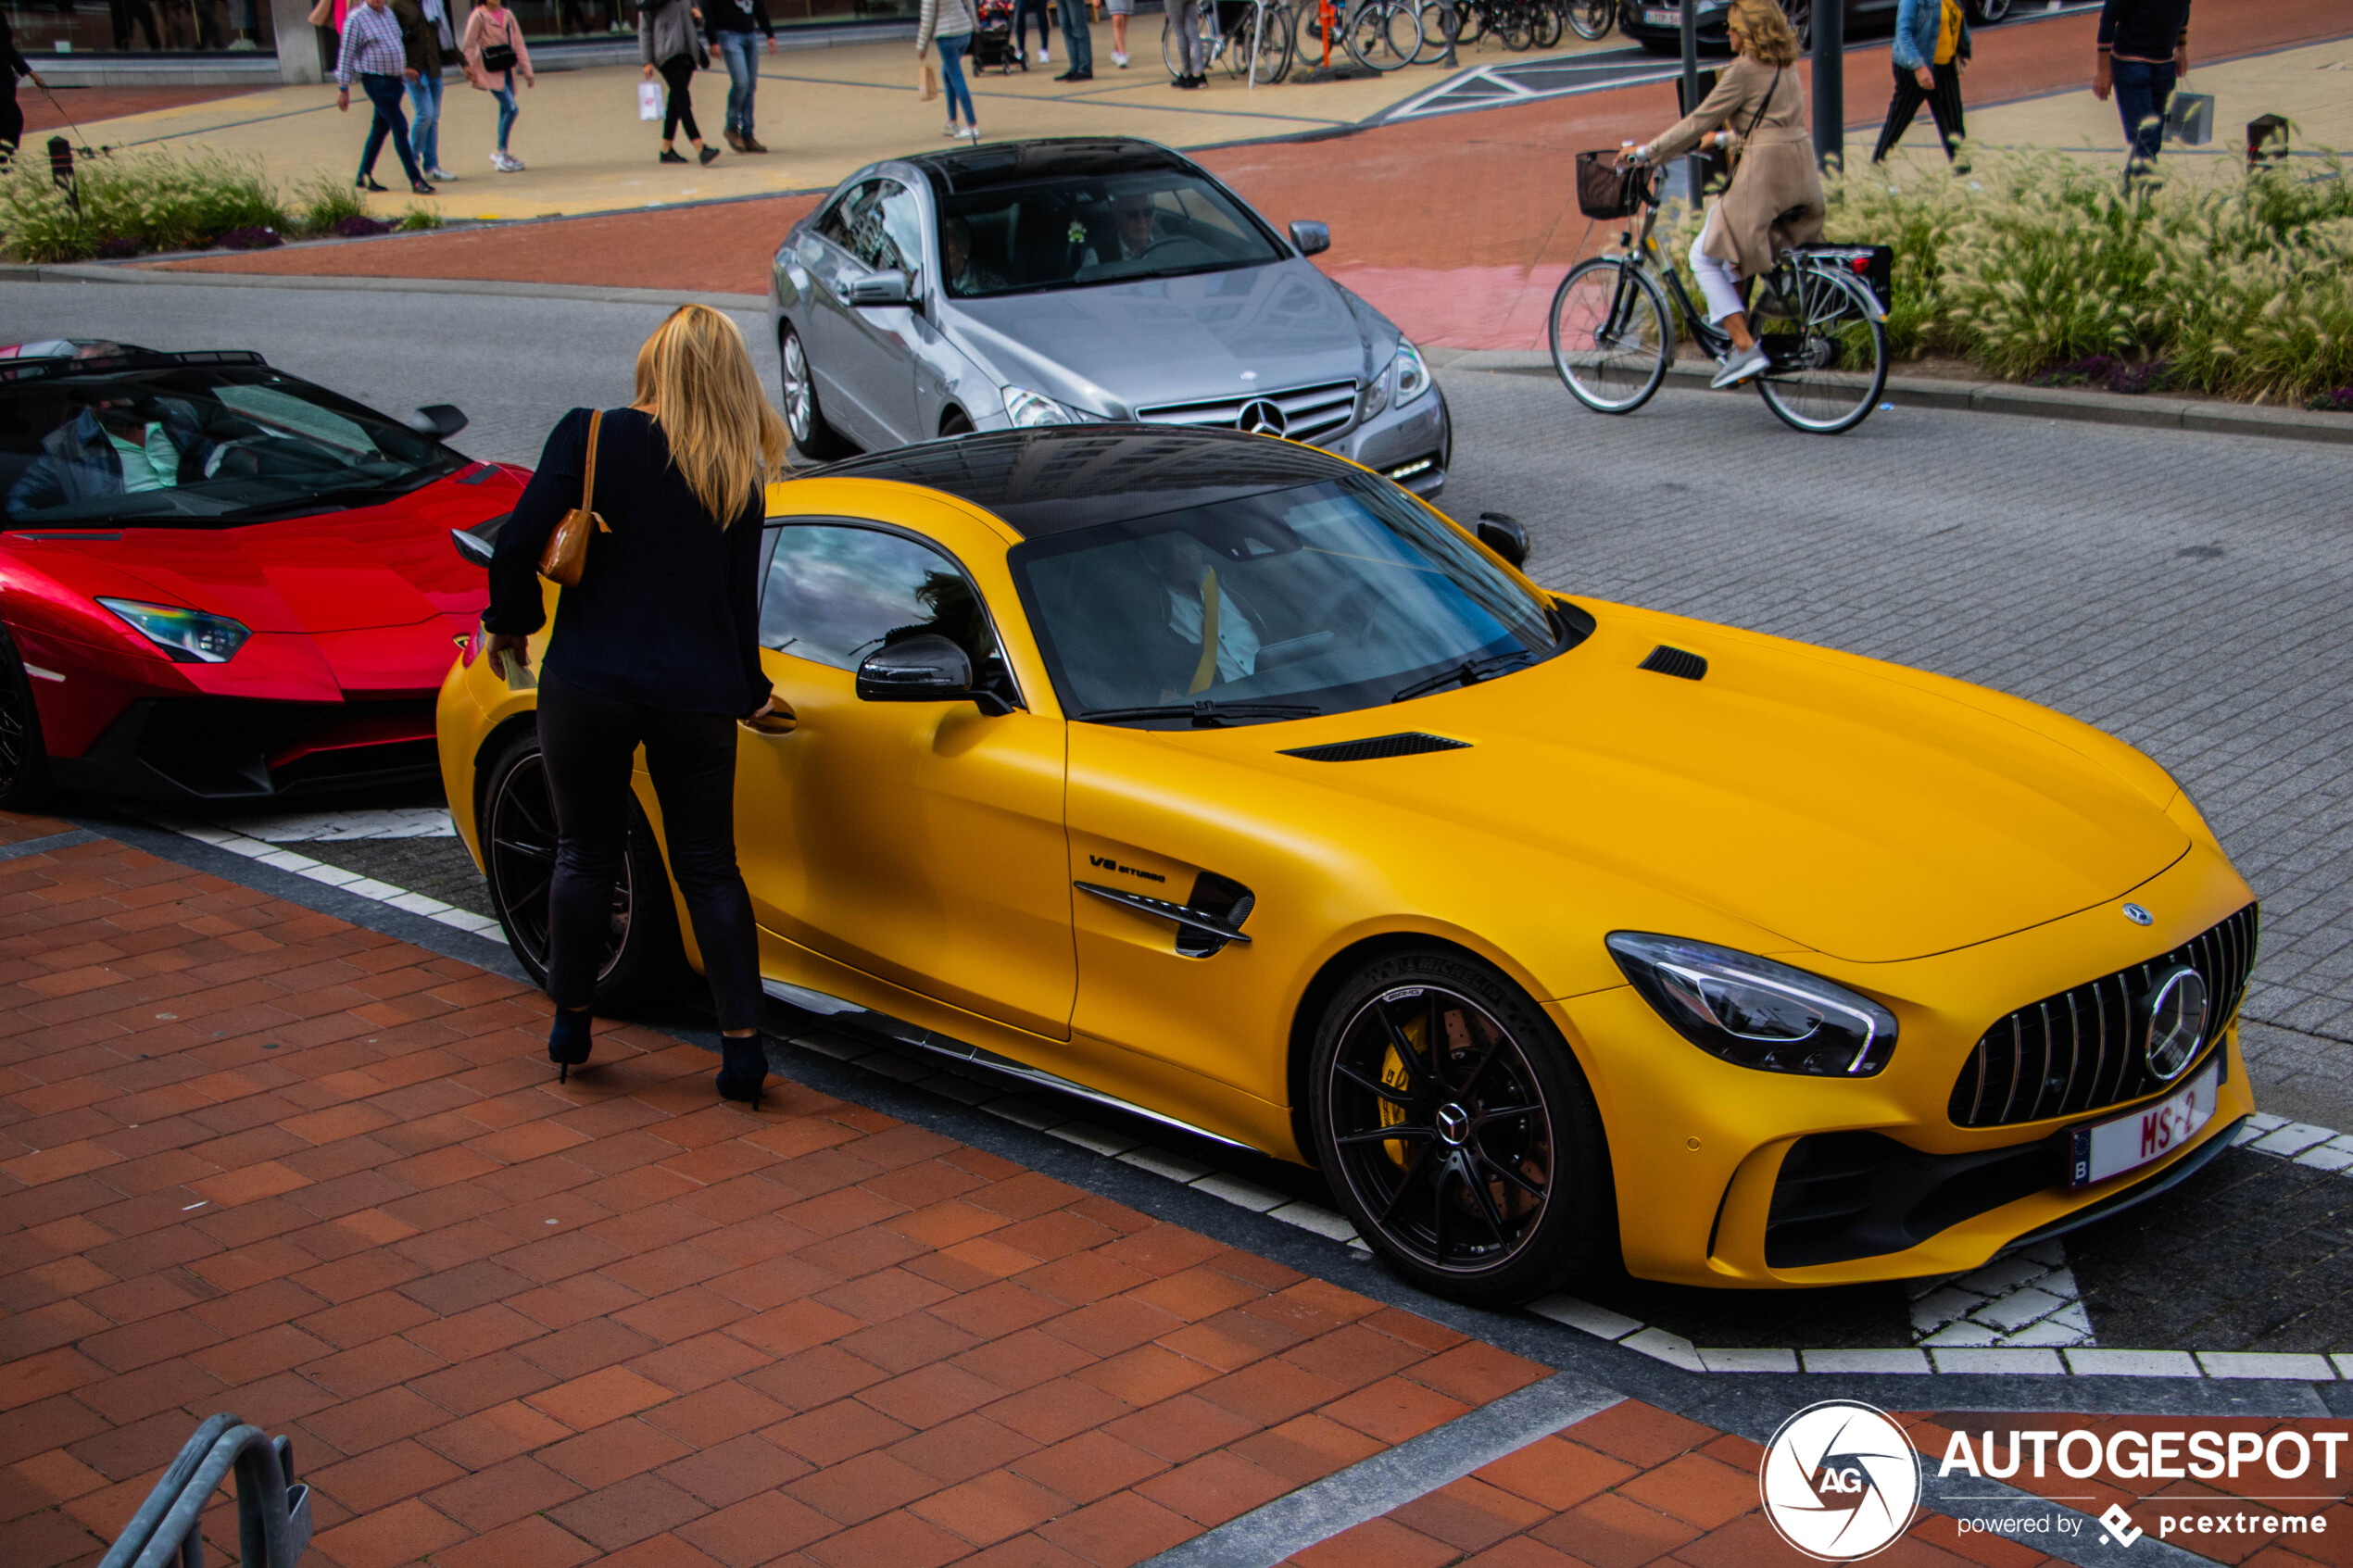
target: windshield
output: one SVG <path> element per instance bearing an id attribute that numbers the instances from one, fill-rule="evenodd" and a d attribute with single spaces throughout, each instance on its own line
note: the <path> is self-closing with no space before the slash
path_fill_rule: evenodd
<path id="1" fill-rule="evenodd" d="M 941 203 L 940 252 L 947 290 L 954 297 L 972 297 L 1098 282 L 1163 277 L 1270 263 L 1284 254 L 1262 225 L 1223 192 L 1196 174 L 1172 169 L 995 187 L 946 196 Z"/>
<path id="2" fill-rule="evenodd" d="M 333 393 L 260 366 L 200 366 L 29 381 L 0 388 L 0 490 L 9 521 L 57 525 L 218 526 L 335 507 L 376 504 L 457 470 L 465 461 L 438 443 Z"/>
<path id="3" fill-rule="evenodd" d="M 1016 580 L 1064 707 L 1073 718 L 1154 725 L 1189 725 L 1205 701 L 1220 723 L 1381 706 L 1408 695 L 1495 673 L 1548 655 L 1563 645 L 1554 619 L 1537 597 L 1452 528 L 1393 487 L 1377 481 L 1348 479 L 1033 539 L 1011 551 Z"/>

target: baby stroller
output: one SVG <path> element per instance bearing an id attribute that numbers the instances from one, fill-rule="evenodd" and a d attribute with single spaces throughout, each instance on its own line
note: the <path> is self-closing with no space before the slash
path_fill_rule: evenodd
<path id="1" fill-rule="evenodd" d="M 1028 69 L 1027 57 L 1013 38 L 1014 0 L 980 0 L 977 8 L 978 26 L 971 54 L 975 70 L 1000 67 L 1009 76 L 1016 64 L 1026 73 Z"/>

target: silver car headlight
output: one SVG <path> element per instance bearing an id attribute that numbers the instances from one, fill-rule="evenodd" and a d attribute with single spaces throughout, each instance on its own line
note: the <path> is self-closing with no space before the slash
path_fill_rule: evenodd
<path id="1" fill-rule="evenodd" d="M 1068 407 L 1042 395 L 1019 386 L 1006 385 L 1002 393 L 1006 412 L 1016 429 L 1085 422 L 1085 417 Z"/>
<path id="2" fill-rule="evenodd" d="M 1390 379 L 1395 385 L 1390 398 L 1395 406 L 1402 408 L 1414 402 L 1430 389 L 1432 379 L 1426 362 L 1416 347 L 1408 341 L 1402 340 L 1392 361 Z"/>
<path id="3" fill-rule="evenodd" d="M 1734 1064 L 1763 1071 L 1821 1076 L 1870 1076 L 1884 1069 L 1897 1042 L 1897 1020 L 1871 999 L 1813 974 L 1763 958 L 1685 938 L 1618 931 L 1605 937 L 1606 945 L 1635 988 L 1671 1026 L 1698 1047 Z"/>
<path id="4" fill-rule="evenodd" d="M 235 654 L 250 635 L 249 629 L 234 620 L 188 608 L 100 596 L 95 601 L 132 627 L 178 662 L 224 663 Z"/>

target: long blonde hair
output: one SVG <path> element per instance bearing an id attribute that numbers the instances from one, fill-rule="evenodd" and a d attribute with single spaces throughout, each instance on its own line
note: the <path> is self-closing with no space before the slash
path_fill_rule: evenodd
<path id="1" fill-rule="evenodd" d="M 635 403 L 653 409 L 673 461 L 695 496 L 725 528 L 753 502 L 768 476 L 782 470 L 788 438 L 785 421 L 763 394 L 739 328 L 727 315 L 701 304 L 678 307 L 645 342 L 635 361 Z"/>
<path id="2" fill-rule="evenodd" d="M 1776 0 L 1734 0 L 1730 15 L 1747 38 L 1746 54 L 1764 64 L 1782 69 L 1794 64 L 1800 52 L 1797 35 Z"/>

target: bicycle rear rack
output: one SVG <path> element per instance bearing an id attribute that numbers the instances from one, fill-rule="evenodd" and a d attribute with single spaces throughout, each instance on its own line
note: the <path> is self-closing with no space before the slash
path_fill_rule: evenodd
<path id="1" fill-rule="evenodd" d="M 215 1489 L 234 1466 L 241 1562 L 248 1568 L 294 1568 L 312 1538 L 309 1487 L 295 1483 L 291 1442 L 283 1436 L 273 1440 L 235 1415 L 222 1411 L 206 1420 L 183 1448 L 100 1564 L 104 1568 L 203 1568 L 205 1558 L 200 1516 Z"/>

